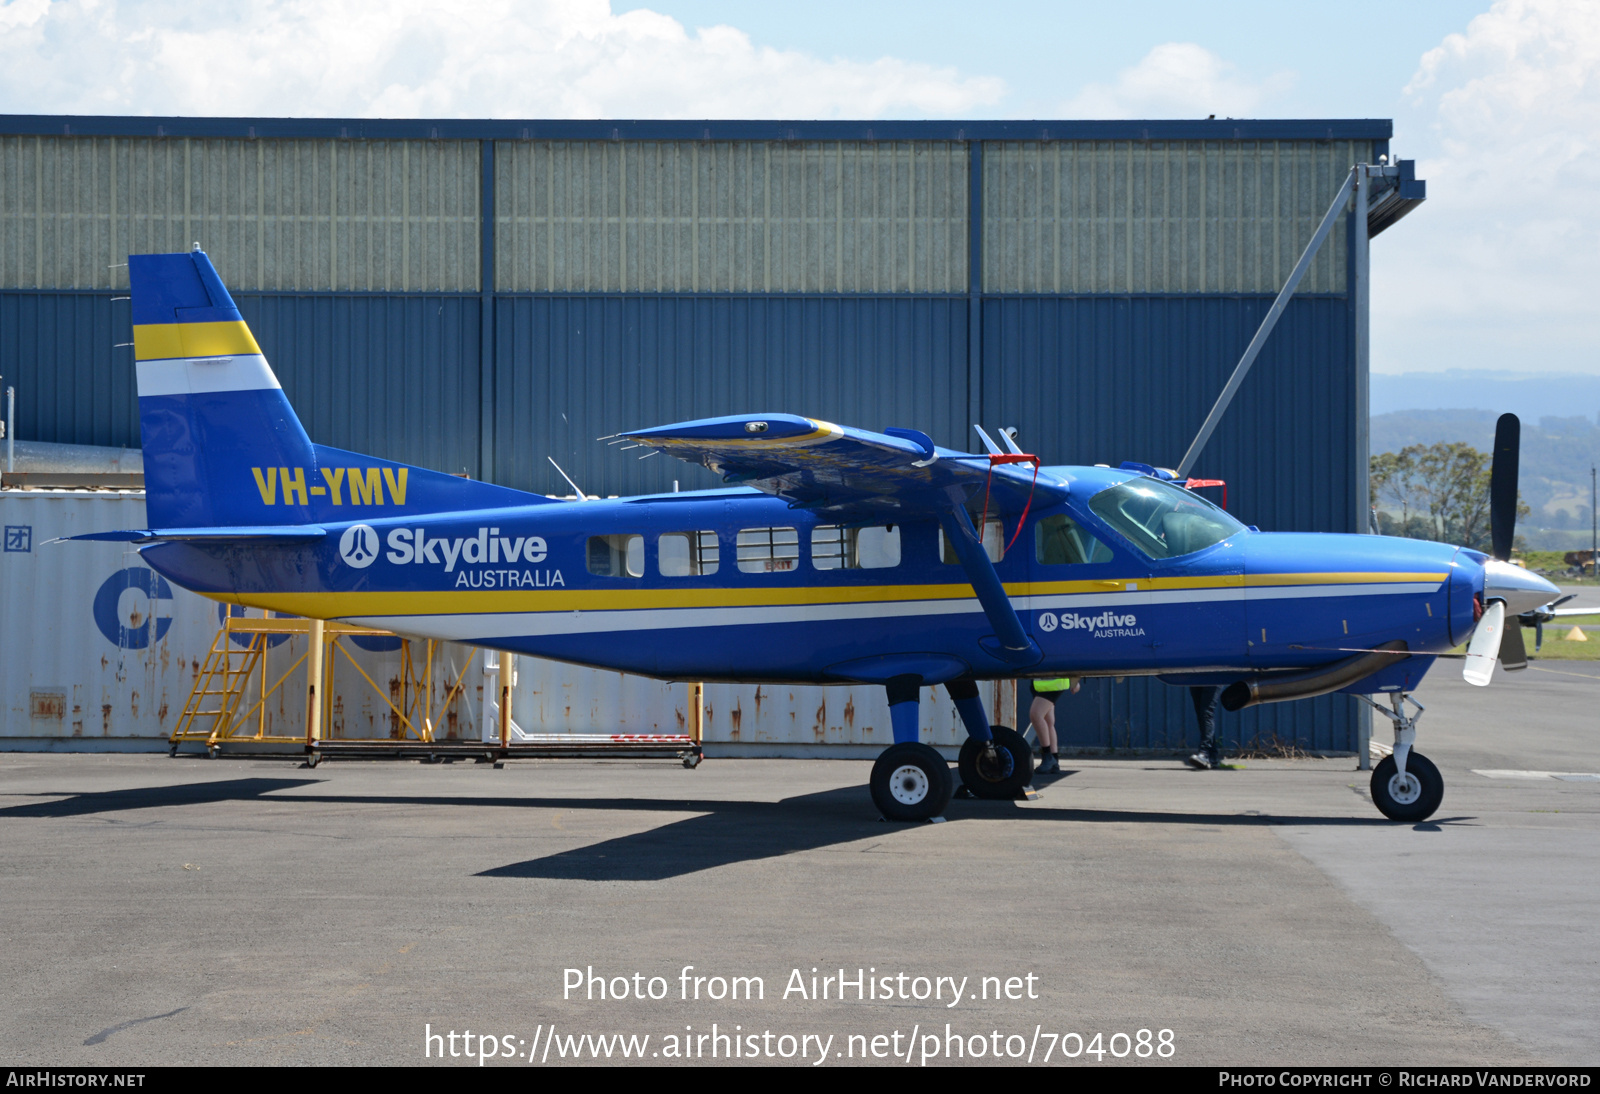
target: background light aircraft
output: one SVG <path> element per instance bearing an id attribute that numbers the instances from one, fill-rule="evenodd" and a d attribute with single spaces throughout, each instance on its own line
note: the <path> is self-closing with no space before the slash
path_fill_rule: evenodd
<path id="1" fill-rule="evenodd" d="M 888 818 L 917 821 L 940 815 L 954 790 L 948 762 L 918 738 L 921 687 L 946 686 L 969 733 L 958 762 L 961 781 L 978 797 L 1014 797 L 1032 778 L 1032 752 L 1014 729 L 990 725 L 976 687 L 979 679 L 1147 674 L 1174 684 L 1223 684 L 1226 709 L 1345 691 L 1361 696 L 1395 723 L 1395 752 L 1372 773 L 1372 799 L 1393 820 L 1420 821 L 1437 809 L 1444 789 L 1436 767 L 1412 748 L 1419 706 L 1408 695 L 1437 657 L 1470 637 L 1465 678 L 1486 685 L 1497 655 L 1508 669 L 1525 664 L 1519 627 L 1505 617 L 1542 608 L 1559 590 L 1508 561 L 1516 501 L 1516 419 L 1501 419 L 1492 490 L 1494 557 L 1447 545 L 1364 535 L 1272 534 L 1249 528 L 1152 466 L 1044 467 L 1009 440 L 978 455 L 942 448 L 916 429 L 863 430 L 781 413 L 707 419 L 621 433 L 615 438 L 707 466 L 730 485 L 722 489 L 570 503 L 312 444 L 207 256 L 198 251 L 129 258 L 149 529 L 76 537 L 133 541 L 151 566 L 182 586 L 221 601 L 677 680 L 880 684 L 888 691 L 894 740 L 873 766 L 871 798 Z"/>

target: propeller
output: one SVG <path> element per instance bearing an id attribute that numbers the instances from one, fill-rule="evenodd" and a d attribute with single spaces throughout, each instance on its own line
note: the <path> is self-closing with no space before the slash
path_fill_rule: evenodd
<path id="1" fill-rule="evenodd" d="M 1516 414 L 1506 413 L 1497 420 L 1491 468 L 1490 501 L 1492 551 L 1494 558 L 1509 562 L 1514 540 L 1518 487 L 1520 435 L 1520 422 Z"/>
<path id="2" fill-rule="evenodd" d="M 1489 603 L 1475 628 L 1469 643 L 1463 668 L 1463 679 L 1476 686 L 1487 686 L 1491 680 L 1496 657 L 1503 652 L 1505 625 L 1505 606 L 1503 601 L 1496 600 Z M 1520 626 L 1514 623 L 1511 630 L 1520 630 Z"/>
<path id="3" fill-rule="evenodd" d="M 1483 687 L 1489 683 L 1496 658 L 1507 672 L 1527 668 L 1527 657 L 1522 634 L 1522 612 L 1536 611 L 1560 590 L 1539 576 L 1509 562 L 1515 534 L 1520 438 L 1520 421 L 1515 414 L 1506 413 L 1497 420 L 1490 480 L 1490 517 L 1493 560 L 1485 564 L 1484 610 L 1470 641 L 1462 676 L 1470 683 Z M 1543 641 L 1541 631 L 1535 641 Z"/>

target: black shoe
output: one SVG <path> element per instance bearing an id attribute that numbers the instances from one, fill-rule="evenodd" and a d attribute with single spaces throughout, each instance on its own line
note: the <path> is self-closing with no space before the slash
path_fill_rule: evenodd
<path id="1" fill-rule="evenodd" d="M 1186 758 L 1186 763 L 1198 770 L 1210 770 L 1215 766 L 1220 768 L 1220 764 L 1213 765 L 1209 758 L 1201 753 L 1196 753 Z"/>
<path id="2" fill-rule="evenodd" d="M 1046 754 L 1036 771 L 1037 774 L 1059 773 L 1060 769 L 1058 758 L 1052 754 Z"/>

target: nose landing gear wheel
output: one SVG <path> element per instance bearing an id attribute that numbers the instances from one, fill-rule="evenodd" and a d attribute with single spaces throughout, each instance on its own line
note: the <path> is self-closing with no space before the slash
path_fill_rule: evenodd
<path id="1" fill-rule="evenodd" d="M 1020 733 L 1005 726 L 995 726 L 990 729 L 995 742 L 993 750 L 969 737 L 962 745 L 959 758 L 959 769 L 963 785 L 977 798 L 994 800 L 1015 800 L 1023 789 L 1030 784 L 1033 772 L 1031 749 Z"/>
<path id="2" fill-rule="evenodd" d="M 1380 811 L 1391 820 L 1413 823 L 1425 820 L 1438 809 L 1443 797 L 1443 780 L 1436 766 L 1424 756 L 1413 750 L 1408 754 L 1405 775 L 1401 776 L 1393 756 L 1384 758 L 1373 770 L 1370 786 L 1372 799 Z"/>
<path id="3" fill-rule="evenodd" d="M 884 751 L 875 763 L 871 776 L 870 789 L 873 802 L 886 819 L 898 821 L 922 821 L 941 815 L 951 799 L 953 784 L 948 764 L 934 748 L 920 743 L 909 742 L 894 745 Z"/>

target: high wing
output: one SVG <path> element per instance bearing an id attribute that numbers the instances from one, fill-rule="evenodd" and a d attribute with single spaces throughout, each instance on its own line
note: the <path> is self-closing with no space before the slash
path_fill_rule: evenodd
<path id="1" fill-rule="evenodd" d="M 927 435 L 914 430 L 894 429 L 878 433 L 788 414 L 766 414 L 710 418 L 621 433 L 616 436 L 706 467 L 730 482 L 747 485 L 789 501 L 795 507 L 860 519 L 932 514 L 969 503 L 980 506 L 987 492 L 990 513 L 1017 513 L 1029 505 L 1051 505 L 1067 498 L 1068 485 L 1023 462 L 993 462 L 991 457 L 936 447 Z"/>

